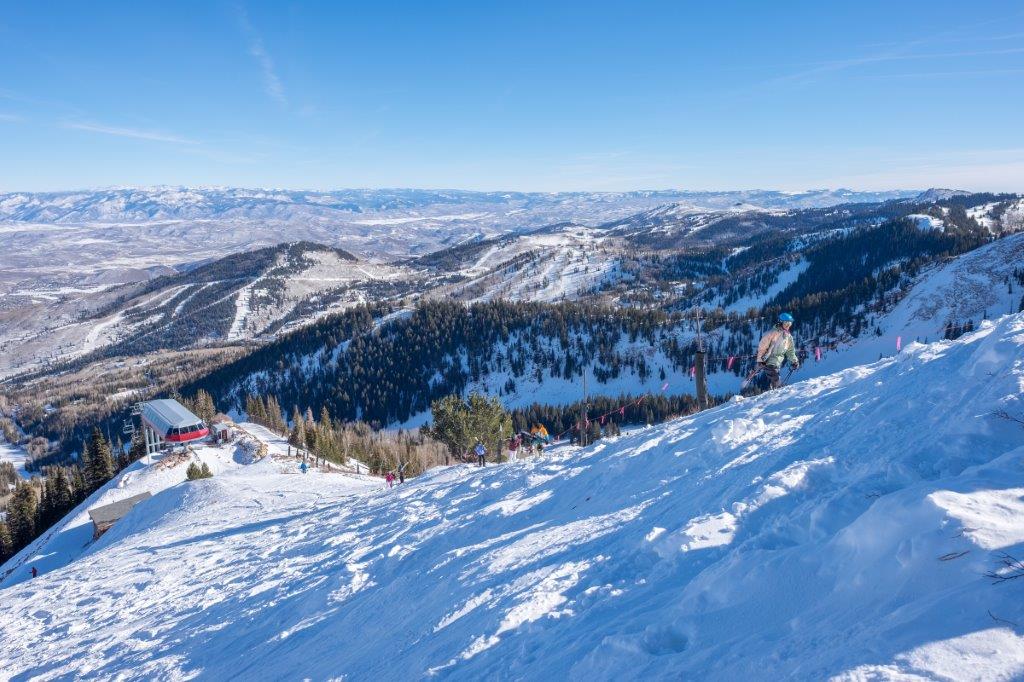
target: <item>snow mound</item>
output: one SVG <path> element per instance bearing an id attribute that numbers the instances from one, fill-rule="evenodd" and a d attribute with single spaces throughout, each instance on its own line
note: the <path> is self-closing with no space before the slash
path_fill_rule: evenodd
<path id="1" fill-rule="evenodd" d="M 457 679 L 1012 679 L 1024 676 L 1024 580 L 992 585 L 1003 555 L 1024 556 L 1024 429 L 994 413 L 1024 414 L 1024 314 L 1004 317 L 956 341 L 913 345 L 898 356 L 811 380 L 579 450 L 561 446 L 541 459 L 480 469 L 464 466 L 438 468 L 392 491 L 337 475 L 296 475 L 266 466 L 239 466 L 206 481 L 175 485 L 147 501 L 77 562 L 0 592 L 0 670 L 16 678 L 165 679 L 407 679 L 428 676 Z"/>

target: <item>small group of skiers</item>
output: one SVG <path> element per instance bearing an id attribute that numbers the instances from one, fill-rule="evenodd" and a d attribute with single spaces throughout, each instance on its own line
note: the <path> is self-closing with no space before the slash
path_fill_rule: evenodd
<path id="1" fill-rule="evenodd" d="M 526 454 L 542 454 L 544 446 L 550 442 L 551 438 L 545 426 L 536 423 L 529 431 L 522 431 L 512 436 L 507 440 L 506 445 L 509 451 L 509 461 L 517 461 L 521 450 L 526 450 Z M 478 467 L 486 467 L 487 447 L 478 438 L 472 451 Z"/>
<path id="2" fill-rule="evenodd" d="M 517 461 L 520 451 L 524 451 L 524 455 L 535 454 L 539 455 L 543 454 L 543 450 L 546 445 L 551 442 L 551 437 L 545 426 L 540 424 L 536 424 L 528 431 L 521 431 L 509 438 L 507 445 L 510 455 L 510 461 Z"/>
<path id="3" fill-rule="evenodd" d="M 386 472 L 385 476 L 386 486 L 390 489 L 397 484 L 404 484 L 404 470 L 408 463 L 401 463 L 396 470 Z"/>

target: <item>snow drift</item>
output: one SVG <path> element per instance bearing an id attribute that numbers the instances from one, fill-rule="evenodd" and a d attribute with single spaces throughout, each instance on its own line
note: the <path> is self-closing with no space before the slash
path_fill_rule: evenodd
<path id="1" fill-rule="evenodd" d="M 15 678 L 168 679 L 406 679 L 426 677 L 461 679 L 737 679 L 1018 678 L 1024 674 L 1024 579 L 992 584 L 1003 555 L 1024 557 L 1024 428 L 994 413 L 1024 414 L 1024 316 L 1014 314 L 951 343 L 912 344 L 899 355 L 577 450 L 563 447 L 542 459 L 477 469 L 463 466 L 437 469 L 391 492 L 337 475 L 293 475 L 265 465 L 235 467 L 207 481 L 176 485 L 148 500 L 69 566 L 0 591 L 0 670 Z"/>

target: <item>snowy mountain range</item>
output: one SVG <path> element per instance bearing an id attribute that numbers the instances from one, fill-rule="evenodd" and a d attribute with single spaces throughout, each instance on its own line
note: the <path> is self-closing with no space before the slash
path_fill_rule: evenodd
<path id="1" fill-rule="evenodd" d="M 953 342 L 910 343 L 893 357 L 816 378 L 582 448 L 560 445 L 538 458 L 479 469 L 463 465 L 437 468 L 393 490 L 368 477 L 316 470 L 302 476 L 280 442 L 253 424 L 242 427 L 269 445 L 269 456 L 254 462 L 250 448 L 203 446 L 194 454 L 217 473 L 210 481 L 184 482 L 185 462 L 135 463 L 0 570 L 0 669 L 15 679 L 291 678 L 608 679 L 1017 679 L 1024 675 L 1024 604 L 1017 585 L 1024 545 L 1024 430 L 997 413 L 1022 413 L 1024 315 L 1016 313 Z M 145 491 L 154 493 L 98 541 L 91 541 L 87 509 Z"/>
<path id="2" fill-rule="evenodd" d="M 470 240 L 520 232 L 567 221 L 596 226 L 674 201 L 703 211 L 727 210 L 738 202 L 770 209 L 798 208 L 909 197 L 917 192 L 856 193 L 845 190 L 817 190 L 795 193 L 768 191 L 720 192 L 659 191 L 614 193 L 529 193 L 410 190 L 346 190 L 334 192 L 158 187 L 73 192 L 0 194 L 0 234 L 4 235 L 8 256 L 0 270 L 0 292 L 40 291 L 96 285 L 100 277 L 109 282 L 137 281 L 150 268 L 173 266 L 284 242 L 309 241 L 342 248 L 360 257 L 385 260 L 420 255 Z"/>
<path id="3" fill-rule="evenodd" d="M 766 208 L 806 208 L 858 202 L 875 202 L 917 196 L 919 191 L 858 192 L 846 189 L 791 192 L 763 190 L 709 192 L 701 191 L 570 192 L 554 193 L 490 192 L 403 189 L 318 191 L 193 187 L 169 187 L 127 188 L 43 193 L 0 193 L 0 221 L 67 224 L 109 223 L 137 223 L 190 220 L 297 221 L 334 220 L 368 225 L 407 224 L 433 220 L 438 222 L 485 218 L 490 222 L 505 216 L 520 215 L 512 221 L 524 226 L 556 222 L 550 214 L 561 214 L 562 219 L 586 220 L 616 212 L 623 213 L 635 212 L 638 207 L 680 202 L 702 209 L 725 209 L 740 203 Z M 470 206 L 485 211 L 480 216 L 462 214 Z"/>

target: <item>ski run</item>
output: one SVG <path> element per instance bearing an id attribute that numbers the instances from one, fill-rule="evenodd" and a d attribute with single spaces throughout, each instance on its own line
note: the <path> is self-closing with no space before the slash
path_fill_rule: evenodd
<path id="1" fill-rule="evenodd" d="M 0 586 L 0 670 L 4 679 L 216 680 L 341 679 L 808 679 L 1020 679 L 1024 674 L 1024 580 L 1016 581 L 1024 551 L 1024 428 L 1007 416 L 1024 416 L 1024 313 L 989 321 L 960 340 L 908 345 L 897 355 L 622 436 L 583 449 L 557 446 L 538 459 L 477 468 L 463 465 L 438 468 L 389 491 L 377 477 L 315 471 L 302 475 L 273 442 L 271 456 L 255 461 L 243 451 L 203 445 L 196 452 L 215 472 L 213 479 L 184 482 L 184 462 L 175 468 L 137 462 L 2 569 L 11 572 Z M 155 493 L 97 541 L 91 541 L 86 509 L 145 491 Z M 247 426 L 258 440 L 272 440 L 269 433 Z"/>

